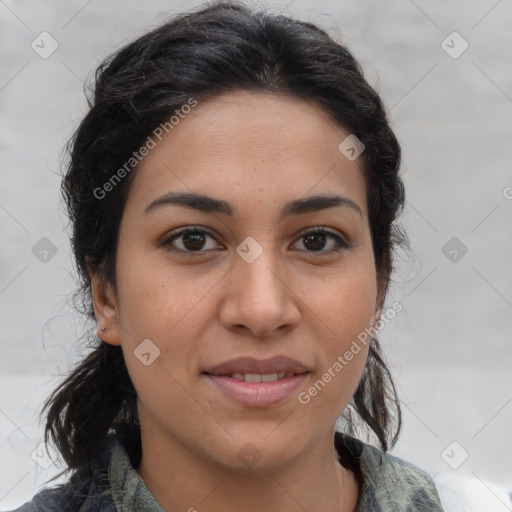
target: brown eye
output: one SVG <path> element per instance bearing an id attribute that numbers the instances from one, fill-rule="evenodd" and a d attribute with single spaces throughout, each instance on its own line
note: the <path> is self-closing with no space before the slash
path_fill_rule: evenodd
<path id="1" fill-rule="evenodd" d="M 182 243 L 184 247 L 188 250 L 196 251 L 202 249 L 206 241 L 206 237 L 204 233 L 198 232 L 193 232 L 189 233 L 182 234 Z"/>
<path id="2" fill-rule="evenodd" d="M 194 227 L 188 227 L 172 235 L 171 237 L 164 241 L 162 245 L 171 250 L 176 252 L 189 253 L 203 253 L 218 247 L 218 244 L 212 244 L 211 241 L 208 248 L 208 240 L 216 240 L 207 231 Z"/>
<path id="3" fill-rule="evenodd" d="M 316 252 L 322 254 L 331 254 L 339 251 L 344 248 L 348 248 L 348 245 L 342 237 L 336 234 L 319 227 L 316 229 L 303 234 L 299 240 L 303 240 L 303 245 L 307 252 Z M 323 250 L 327 244 L 329 247 L 327 250 Z"/>
<path id="4" fill-rule="evenodd" d="M 203 229 L 191 226 L 183 229 L 166 239 L 162 244 L 166 249 L 187 255 L 194 256 L 209 252 L 220 247 L 216 242 L 214 237 L 209 233 Z M 330 255 L 350 246 L 342 237 L 335 233 L 331 232 L 319 227 L 303 234 L 299 239 L 305 249 L 299 249 L 308 253 L 317 253 L 320 255 Z"/>

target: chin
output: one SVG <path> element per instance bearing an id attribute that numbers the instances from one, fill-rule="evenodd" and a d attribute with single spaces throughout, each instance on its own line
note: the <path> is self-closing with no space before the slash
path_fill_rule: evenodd
<path id="1" fill-rule="evenodd" d="M 293 462 L 300 454 L 302 447 L 298 435 L 294 435 L 287 432 L 270 434 L 271 429 L 260 430 L 252 436 L 251 429 L 246 429 L 245 435 L 234 436 L 228 440 L 224 440 L 212 443 L 222 448 L 222 452 L 210 453 L 209 457 L 230 471 L 243 472 L 265 472 L 278 470 L 282 466 Z"/>

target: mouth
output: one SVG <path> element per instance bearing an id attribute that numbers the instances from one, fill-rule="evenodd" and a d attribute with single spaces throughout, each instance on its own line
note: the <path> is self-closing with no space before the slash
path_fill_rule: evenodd
<path id="1" fill-rule="evenodd" d="M 203 372 L 214 376 L 225 375 L 231 375 L 240 380 L 242 375 L 243 377 L 248 376 L 251 380 L 251 376 L 264 375 L 271 376 L 276 375 L 277 379 L 284 378 L 283 374 L 299 374 L 310 370 L 304 363 L 286 356 L 277 356 L 261 360 L 253 357 L 240 357 L 222 362 L 205 369 Z"/>
<path id="2" fill-rule="evenodd" d="M 277 373 L 237 373 L 217 375 L 231 378 L 240 382 L 244 382 L 254 384 L 264 382 L 273 382 L 287 378 L 293 377 L 293 376 L 298 374 L 291 372 L 281 372 Z"/>
<path id="3" fill-rule="evenodd" d="M 216 391 L 221 393 L 230 400 L 249 407 L 266 407 L 280 404 L 294 395 L 312 372 L 301 362 L 287 357 L 280 356 L 269 359 L 261 360 L 250 358 L 239 358 L 221 363 L 210 368 L 202 373 L 213 386 Z"/>

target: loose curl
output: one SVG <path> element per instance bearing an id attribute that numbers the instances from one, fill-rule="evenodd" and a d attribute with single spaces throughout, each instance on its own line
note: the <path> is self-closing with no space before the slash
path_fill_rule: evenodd
<path id="1" fill-rule="evenodd" d="M 389 125 L 385 109 L 378 94 L 365 80 L 361 67 L 348 50 L 315 25 L 264 11 L 255 12 L 239 2 L 220 2 L 176 17 L 116 52 L 97 68 L 88 112 L 67 146 L 69 158 L 62 184 L 62 193 L 73 230 L 71 241 L 80 281 L 77 296 L 83 300 L 83 312 L 94 322 L 90 271 L 97 273 L 116 290 L 115 260 L 121 216 L 136 167 L 109 192 L 107 201 L 99 199 L 92 191 L 104 185 L 141 145 L 151 132 L 192 97 L 199 101 L 230 91 L 245 90 L 290 96 L 315 103 L 341 126 L 358 137 L 366 147 L 362 159 L 367 190 L 367 201 L 380 304 L 384 303 L 393 266 L 393 248 L 407 241 L 405 235 L 395 224 L 404 204 L 404 187 L 398 173 L 401 153 L 399 144 Z M 140 428 L 138 424 L 136 392 L 129 376 L 120 347 L 106 344 L 91 332 L 90 337 L 95 347 L 48 399 L 43 409 L 46 413 L 45 440 L 53 442 L 70 469 L 76 469 L 96 457 L 106 446 L 112 434 L 123 440 L 135 468 L 141 456 Z M 385 452 L 396 443 L 401 425 L 401 412 L 393 381 L 384 361 L 377 339 L 373 338 L 362 378 L 345 414 L 350 432 L 357 427 L 350 410 L 374 433 Z"/>

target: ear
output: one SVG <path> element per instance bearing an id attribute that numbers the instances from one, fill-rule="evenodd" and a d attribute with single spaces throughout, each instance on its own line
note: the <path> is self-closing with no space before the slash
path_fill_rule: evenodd
<path id="1" fill-rule="evenodd" d="M 89 272 L 91 280 L 93 305 L 97 323 L 97 334 L 100 339 L 112 345 L 121 345 L 120 332 L 118 317 L 118 310 L 114 294 L 111 285 L 107 284 L 98 274 Z"/>
<path id="2" fill-rule="evenodd" d="M 373 315 L 372 318 L 372 327 L 376 325 L 380 318 L 382 311 L 382 306 L 377 304 Z"/>

